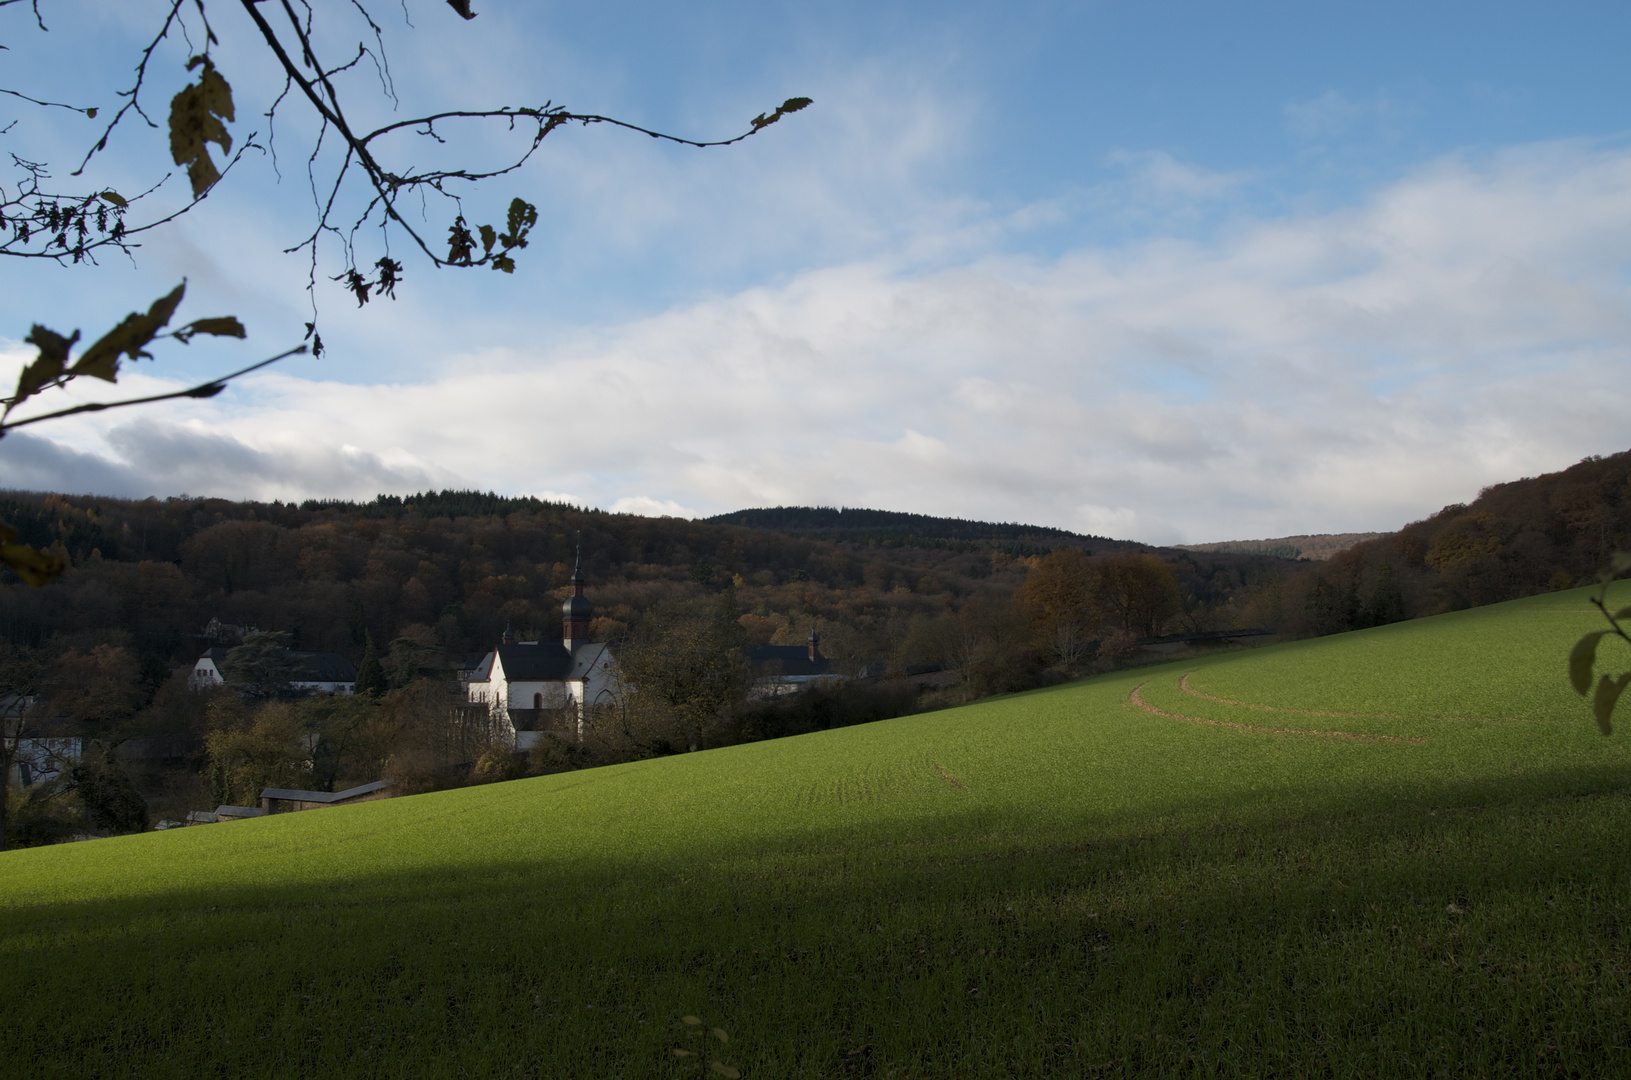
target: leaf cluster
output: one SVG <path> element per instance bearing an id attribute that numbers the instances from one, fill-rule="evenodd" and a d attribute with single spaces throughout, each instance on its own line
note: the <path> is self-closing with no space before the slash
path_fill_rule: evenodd
<path id="1" fill-rule="evenodd" d="M 1631 619 L 1631 605 L 1610 613 L 1606 605 L 1607 589 L 1612 582 L 1631 569 L 1631 552 L 1621 552 L 1613 555 L 1608 566 L 1599 574 L 1599 593 L 1590 599 L 1609 624 L 1610 629 L 1588 632 L 1574 645 L 1569 658 L 1569 678 L 1574 690 L 1582 696 L 1590 695 L 1594 719 L 1604 735 L 1612 734 L 1612 714 L 1626 687 L 1631 684 L 1631 670 L 1614 675 L 1603 673 L 1593 682 L 1598 647 L 1604 638 L 1616 638 L 1631 645 L 1631 635 L 1627 634 L 1623 621 Z"/>

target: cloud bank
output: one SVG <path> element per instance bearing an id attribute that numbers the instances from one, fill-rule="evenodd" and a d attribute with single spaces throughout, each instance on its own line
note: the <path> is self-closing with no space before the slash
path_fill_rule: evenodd
<path id="1" fill-rule="evenodd" d="M 541 347 L 493 345 L 444 356 L 433 379 L 362 387 L 268 373 L 214 400 L 59 425 L 0 442 L 0 481 L 9 486 L 140 494 L 203 493 L 255 498 L 353 497 L 447 485 L 568 493 L 598 505 L 649 513 L 711 513 L 755 504 L 826 503 L 1040 523 L 1165 543 L 1396 527 L 1493 482 L 1560 467 L 1584 455 L 1627 448 L 1631 399 L 1623 375 L 1631 356 L 1631 307 L 1623 278 L 1631 243 L 1631 153 L 1569 142 L 1436 162 L 1341 211 L 1235 223 L 1207 240 L 1150 239 L 1114 248 L 1080 248 L 1050 261 L 993 253 L 927 272 L 887 258 L 845 263 Z M 1214 198 L 1218 186 L 1152 157 L 1166 175 Z"/>

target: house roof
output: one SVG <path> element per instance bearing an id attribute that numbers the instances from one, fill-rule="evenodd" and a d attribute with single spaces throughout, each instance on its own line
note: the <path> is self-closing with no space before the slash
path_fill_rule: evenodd
<path id="1" fill-rule="evenodd" d="M 779 669 L 778 674 L 789 676 L 801 676 L 830 674 L 830 659 L 819 655 L 815 661 L 810 661 L 807 646 L 784 646 L 766 645 L 750 649 L 748 655 L 755 669 L 763 673 L 775 664 Z"/>
<path id="2" fill-rule="evenodd" d="M 612 649 L 609 643 L 589 643 L 577 646 L 570 654 L 559 641 L 500 644 L 494 652 L 490 652 L 472 669 L 468 681 L 474 683 L 491 681 L 496 655 L 505 679 L 510 682 L 560 682 L 584 679 L 596 663 Z"/>
<path id="3" fill-rule="evenodd" d="M 293 801 L 329 803 L 339 802 L 381 790 L 387 786 L 387 781 L 381 780 L 353 787 L 340 792 L 322 792 L 294 789 L 264 788 L 260 794 L 260 798 Z"/>
<path id="4" fill-rule="evenodd" d="M 302 671 L 295 681 L 355 683 L 358 673 L 353 663 L 341 654 L 329 652 L 310 652 L 290 651 L 289 656 L 302 662 Z"/>
<path id="5" fill-rule="evenodd" d="M 499 645 L 495 651 L 506 679 L 513 682 L 564 681 L 572 674 L 574 656 L 559 642 L 541 642 L 543 643 Z M 492 667 L 484 662 L 484 676 L 491 678 Z"/>
<path id="6" fill-rule="evenodd" d="M 574 679 L 586 679 L 593 666 L 610 653 L 611 647 L 610 643 L 591 643 L 578 646 L 572 653 L 573 663 L 569 678 Z"/>
<path id="7" fill-rule="evenodd" d="M 357 677 L 356 668 L 349 659 L 338 653 L 289 650 L 288 655 L 301 663 L 301 670 L 294 682 L 321 682 L 354 683 Z M 223 647 L 213 647 L 202 654 L 195 664 L 195 669 L 207 660 L 212 662 L 218 671 L 222 670 L 230 650 Z"/>

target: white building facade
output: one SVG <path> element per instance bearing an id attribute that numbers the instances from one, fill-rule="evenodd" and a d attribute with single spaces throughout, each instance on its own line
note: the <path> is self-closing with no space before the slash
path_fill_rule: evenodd
<path id="1" fill-rule="evenodd" d="M 516 642 L 508 630 L 498 647 L 487 655 L 466 684 L 467 701 L 485 705 L 516 750 L 530 750 L 548 731 L 581 741 L 586 726 L 597 711 L 616 707 L 620 686 L 615 657 L 609 644 L 588 641 L 592 606 L 583 594 L 585 578 L 580 568 L 572 576 L 573 594 L 563 603 L 563 639 L 559 642 Z"/>

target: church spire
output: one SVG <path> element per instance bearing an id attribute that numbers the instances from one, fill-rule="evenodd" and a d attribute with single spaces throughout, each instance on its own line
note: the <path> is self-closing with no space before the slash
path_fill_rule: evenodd
<path id="1" fill-rule="evenodd" d="M 593 612 L 593 606 L 584 595 L 585 577 L 581 569 L 581 546 L 580 542 L 571 581 L 573 593 L 563 604 L 563 644 L 569 652 L 574 651 L 578 646 L 589 643 L 589 625 Z"/>

